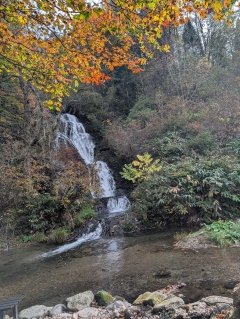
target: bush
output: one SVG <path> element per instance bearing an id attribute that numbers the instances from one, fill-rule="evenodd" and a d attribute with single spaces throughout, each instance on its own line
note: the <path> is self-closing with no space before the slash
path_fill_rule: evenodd
<path id="1" fill-rule="evenodd" d="M 50 235 L 50 239 L 54 242 L 60 244 L 66 241 L 69 237 L 71 233 L 71 230 L 69 228 L 65 227 L 60 227 L 62 228 L 58 228 L 52 231 Z"/>
<path id="2" fill-rule="evenodd" d="M 97 214 L 92 207 L 93 206 L 88 205 L 84 207 L 83 207 L 81 211 L 75 215 L 74 220 L 74 225 L 78 227 L 83 225 L 89 220 L 96 217 L 97 215 Z"/>
<path id="3" fill-rule="evenodd" d="M 188 159 L 176 164 L 164 164 L 160 173 L 156 174 L 150 179 L 142 183 L 133 191 L 132 195 L 134 202 L 133 208 L 137 215 L 143 220 L 149 221 L 156 224 L 183 222 L 192 220 L 192 223 L 208 222 L 220 218 L 238 216 L 240 215 L 240 164 L 229 157 L 224 157 L 219 159 L 213 158 L 207 159 Z"/>
<path id="4" fill-rule="evenodd" d="M 234 223 L 233 221 L 225 221 L 219 220 L 221 221 L 216 221 L 211 224 L 204 227 L 206 231 L 207 235 L 209 239 L 214 241 L 221 246 L 224 246 L 233 244 L 240 240 L 240 223 L 238 222 Z"/>
<path id="5" fill-rule="evenodd" d="M 60 222 L 62 218 L 61 214 L 62 208 L 60 204 L 57 199 L 49 194 L 41 194 L 35 198 L 31 198 L 25 202 L 25 207 L 16 210 L 16 214 L 17 224 L 16 226 L 17 232 L 21 232 L 25 234 L 33 233 L 38 232 L 45 232 L 51 229 Z"/>
<path id="6" fill-rule="evenodd" d="M 200 154 L 205 154 L 213 149 L 215 145 L 215 140 L 213 136 L 208 132 L 202 132 L 192 138 L 188 141 L 187 146 L 189 149 L 193 149 L 195 151 Z"/>

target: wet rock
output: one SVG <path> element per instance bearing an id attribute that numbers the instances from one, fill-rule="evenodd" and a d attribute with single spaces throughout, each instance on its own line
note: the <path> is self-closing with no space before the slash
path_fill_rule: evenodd
<path id="1" fill-rule="evenodd" d="M 153 275 L 154 277 L 159 278 L 167 278 L 171 277 L 171 271 L 170 271 L 165 268 L 160 268 L 162 269 L 158 269 Z"/>
<path id="2" fill-rule="evenodd" d="M 66 299 L 68 309 L 74 311 L 80 310 L 90 306 L 90 305 L 94 299 L 94 295 L 92 291 L 89 290 L 70 297 Z"/>
<path id="3" fill-rule="evenodd" d="M 163 312 L 167 310 L 174 310 L 181 307 L 185 304 L 182 298 L 174 296 L 172 296 L 172 297 L 161 302 L 155 305 L 152 311 L 155 313 Z"/>
<path id="4" fill-rule="evenodd" d="M 56 316 L 65 312 L 66 312 L 67 309 L 65 305 L 63 304 L 59 304 L 55 305 L 51 310 L 50 313 L 51 316 Z"/>
<path id="5" fill-rule="evenodd" d="M 207 296 L 209 297 L 202 298 L 201 301 L 204 302 L 209 305 L 213 305 L 222 303 L 225 304 L 233 305 L 233 299 L 228 297 L 218 296 Z"/>
<path id="6" fill-rule="evenodd" d="M 36 305 L 25 309 L 21 311 L 20 310 L 19 317 L 21 319 L 27 319 L 38 318 L 46 316 L 49 314 L 52 308 L 53 307 L 49 307 L 42 305 Z"/>
<path id="7" fill-rule="evenodd" d="M 140 307 L 136 306 L 131 306 L 127 308 L 124 313 L 124 319 L 133 319 L 142 318 L 140 317 L 141 311 Z"/>
<path id="8" fill-rule="evenodd" d="M 98 291 L 95 295 L 95 299 L 98 304 L 98 305 L 102 306 L 106 306 L 112 303 L 114 300 L 113 296 L 109 293 L 107 291 L 101 290 L 102 291 Z"/>
<path id="9" fill-rule="evenodd" d="M 167 295 L 157 291 L 153 292 L 145 292 L 145 293 L 140 295 L 133 303 L 133 305 L 148 305 L 153 306 L 160 303 L 166 299 L 170 297 L 170 296 Z"/>

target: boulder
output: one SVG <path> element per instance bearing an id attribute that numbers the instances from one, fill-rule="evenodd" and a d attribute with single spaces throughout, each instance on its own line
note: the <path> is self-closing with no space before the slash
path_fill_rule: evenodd
<path id="1" fill-rule="evenodd" d="M 200 301 L 194 303 L 186 305 L 185 308 L 187 312 L 187 318 L 202 319 L 209 319 L 212 313 L 212 311 L 211 307 L 207 306 L 208 305 L 204 302 Z"/>
<path id="2" fill-rule="evenodd" d="M 113 317 L 111 313 L 105 309 L 100 308 L 88 307 L 81 310 L 77 313 L 76 314 L 78 315 L 78 319 L 112 319 Z"/>
<path id="3" fill-rule="evenodd" d="M 77 294 L 66 299 L 67 304 L 67 308 L 72 311 L 76 311 L 81 310 L 85 308 L 90 306 L 94 299 L 94 295 L 92 291 L 89 290 L 82 293 Z"/>
<path id="4" fill-rule="evenodd" d="M 72 319 L 73 317 L 73 315 L 69 313 L 64 312 L 58 315 L 57 316 L 58 319 Z"/>
<path id="5" fill-rule="evenodd" d="M 63 304 L 59 304 L 55 305 L 51 310 L 50 313 L 51 316 L 58 316 L 58 315 L 63 313 L 66 312 L 67 309 L 65 305 Z"/>
<path id="6" fill-rule="evenodd" d="M 53 307 L 49 307 L 42 305 L 36 305 L 25 309 L 21 311 L 20 311 L 19 315 L 19 319 L 27 319 L 38 318 L 48 316 L 52 308 Z"/>
<path id="7" fill-rule="evenodd" d="M 136 306 L 131 306 L 127 308 L 124 313 L 124 319 L 128 319 L 141 318 L 141 311 L 140 307 Z"/>
<path id="8" fill-rule="evenodd" d="M 106 310 L 113 312 L 113 314 L 115 318 L 122 317 L 126 309 L 132 305 L 125 300 L 115 300 L 115 301 L 106 307 Z"/>
<path id="9" fill-rule="evenodd" d="M 114 300 L 113 296 L 109 293 L 107 291 L 101 290 L 102 291 L 98 291 L 95 295 L 95 299 L 98 304 L 98 305 L 102 306 L 106 306 L 112 303 Z"/>
<path id="10" fill-rule="evenodd" d="M 185 305 L 184 300 L 182 298 L 174 296 L 172 296 L 172 297 L 165 300 L 155 305 L 154 304 L 153 313 L 157 313 L 162 312 L 168 310 L 174 310 L 181 307 Z"/>
<path id="11" fill-rule="evenodd" d="M 159 304 L 163 301 L 171 297 L 173 295 L 167 295 L 161 292 L 156 291 L 154 292 L 145 292 L 145 293 L 140 295 L 133 303 L 133 305 L 148 305 L 153 306 L 157 304 Z"/>
<path id="12" fill-rule="evenodd" d="M 204 302 L 209 305 L 213 305 L 222 303 L 225 304 L 233 305 L 233 299 L 228 297 L 218 296 L 216 296 L 212 295 L 214 296 L 209 296 L 201 299 L 202 302 Z"/>
<path id="13" fill-rule="evenodd" d="M 79 311 L 78 312 L 78 318 L 81 319 L 90 318 L 92 319 L 99 318 L 99 312 L 100 310 L 96 308 L 90 307 L 88 307 L 83 309 Z"/>

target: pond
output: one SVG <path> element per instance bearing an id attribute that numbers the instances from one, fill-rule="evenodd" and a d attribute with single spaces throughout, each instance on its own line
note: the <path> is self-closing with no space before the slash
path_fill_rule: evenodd
<path id="1" fill-rule="evenodd" d="M 136 236 L 113 238 L 101 238 L 95 241 L 89 242 L 67 252 L 47 258 L 39 258 L 41 254 L 51 249 L 49 246 L 39 245 L 23 248 L 13 249 L 0 254 L 0 298 L 14 296 L 24 296 L 21 308 L 37 304 L 53 305 L 64 301 L 66 297 L 89 289 L 95 292 L 102 288 L 116 295 L 120 295 L 131 301 L 140 293 L 159 289 L 171 284 L 183 282 L 187 285 L 181 291 L 187 301 L 194 301 L 204 296 L 215 294 L 231 296 L 233 285 L 240 281 L 240 248 L 236 247 L 228 248 L 219 248 L 199 249 L 198 251 L 177 249 L 173 247 L 174 240 L 172 232 L 164 232 L 160 233 L 144 234 Z"/>

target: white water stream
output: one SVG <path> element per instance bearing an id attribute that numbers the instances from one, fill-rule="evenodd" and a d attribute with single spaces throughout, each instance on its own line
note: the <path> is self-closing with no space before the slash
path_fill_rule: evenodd
<path id="1" fill-rule="evenodd" d="M 56 139 L 56 145 L 59 149 L 62 143 L 73 146 L 77 151 L 84 162 L 89 168 L 90 175 L 97 174 L 97 180 L 94 176 L 90 176 L 91 181 L 96 179 L 98 184 L 97 193 L 92 189 L 92 196 L 96 198 L 108 198 L 107 209 L 110 216 L 115 216 L 119 213 L 129 210 L 131 206 L 130 202 L 126 196 L 116 196 L 116 183 L 109 167 L 106 162 L 100 161 L 95 161 L 94 151 L 95 145 L 91 136 L 86 131 L 83 125 L 74 115 L 68 114 L 63 114 L 60 118 L 60 129 Z M 50 257 L 65 252 L 78 246 L 87 241 L 99 239 L 102 233 L 102 228 L 100 223 L 95 230 L 84 234 L 76 240 L 74 242 L 63 245 L 58 248 L 41 255 L 41 257 Z"/>

